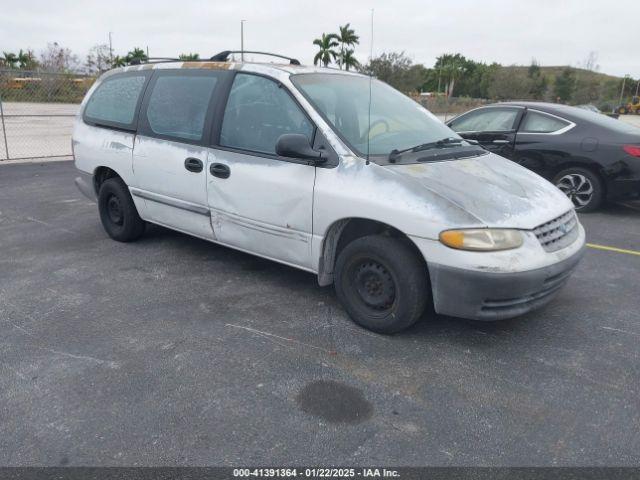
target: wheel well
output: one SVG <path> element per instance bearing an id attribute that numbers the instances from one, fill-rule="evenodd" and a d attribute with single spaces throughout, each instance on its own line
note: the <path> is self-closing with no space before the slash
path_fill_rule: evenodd
<path id="1" fill-rule="evenodd" d="M 93 182 L 96 195 L 99 193 L 100 187 L 107 179 L 112 178 L 122 178 L 115 171 L 107 167 L 102 166 L 95 169 L 93 178 Z"/>
<path id="2" fill-rule="evenodd" d="M 341 251 L 350 243 L 359 238 L 370 235 L 383 235 L 400 239 L 407 242 L 424 263 L 424 258 L 414 243 L 410 240 L 408 236 L 399 230 L 387 224 L 374 220 L 362 218 L 341 219 L 330 226 L 324 238 L 319 265 L 318 280 L 321 286 L 330 285 L 333 281 L 333 271 L 336 260 Z"/>

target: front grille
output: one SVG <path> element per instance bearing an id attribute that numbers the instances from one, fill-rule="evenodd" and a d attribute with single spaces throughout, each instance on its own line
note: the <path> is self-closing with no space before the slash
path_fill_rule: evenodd
<path id="1" fill-rule="evenodd" d="M 535 234 L 545 251 L 552 252 L 562 249 L 571 244 L 576 238 L 578 234 L 578 222 L 574 210 L 571 210 L 566 213 L 534 229 Z"/>

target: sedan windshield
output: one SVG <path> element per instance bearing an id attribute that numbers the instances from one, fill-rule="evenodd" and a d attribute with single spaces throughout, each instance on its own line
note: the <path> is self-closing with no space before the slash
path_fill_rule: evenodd
<path id="1" fill-rule="evenodd" d="M 371 104 L 369 101 L 370 81 L 369 77 L 328 73 L 291 75 L 292 82 L 328 122 L 353 151 L 362 156 L 371 155 L 388 157 L 391 152 L 419 151 L 431 146 L 455 149 L 468 145 L 460 137 L 419 104 L 386 84 L 375 79 L 371 81 Z"/>

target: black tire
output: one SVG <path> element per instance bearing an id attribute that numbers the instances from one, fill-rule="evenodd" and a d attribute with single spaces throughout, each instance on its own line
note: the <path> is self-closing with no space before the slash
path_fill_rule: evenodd
<path id="1" fill-rule="evenodd" d="M 566 194 L 573 203 L 577 212 L 584 213 L 592 212 L 598 209 L 603 203 L 605 194 L 602 181 L 598 175 L 590 170 L 578 167 L 571 167 L 560 172 L 553 178 L 553 184 Z"/>
<path id="2" fill-rule="evenodd" d="M 423 313 L 430 298 L 430 293 L 427 269 L 423 261 L 405 240 L 379 235 L 371 235 L 359 238 L 348 244 L 340 253 L 337 259 L 335 271 L 335 288 L 338 298 L 352 319 L 361 326 L 375 332 L 388 334 L 398 332 L 407 328 L 415 323 Z"/>
<path id="3" fill-rule="evenodd" d="M 627 114 L 627 110 L 626 107 L 622 106 L 618 108 L 618 113 L 622 115 L 626 115 Z"/>
<path id="4" fill-rule="evenodd" d="M 101 222 L 107 234 L 113 239 L 122 242 L 129 242 L 137 240 L 144 233 L 145 227 L 145 223 L 139 216 L 128 189 L 125 183 L 118 176 L 104 181 L 100 188 L 98 196 L 98 205 Z"/>

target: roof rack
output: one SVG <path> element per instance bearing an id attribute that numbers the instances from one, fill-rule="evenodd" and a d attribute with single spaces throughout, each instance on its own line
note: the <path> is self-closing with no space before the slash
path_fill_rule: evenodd
<path id="1" fill-rule="evenodd" d="M 132 59 L 129 63 L 129 65 L 139 65 L 143 63 L 161 63 L 166 62 L 183 61 L 178 58 L 162 57 L 149 57 L 145 59 L 136 58 Z"/>
<path id="2" fill-rule="evenodd" d="M 257 54 L 271 56 L 281 58 L 289 61 L 290 65 L 301 65 L 299 60 L 289 57 L 277 54 L 266 52 L 255 51 L 237 50 L 227 50 L 218 53 L 210 58 L 211 61 L 219 61 L 223 62 L 228 60 L 228 57 L 232 54 L 236 53 L 245 54 Z"/>

